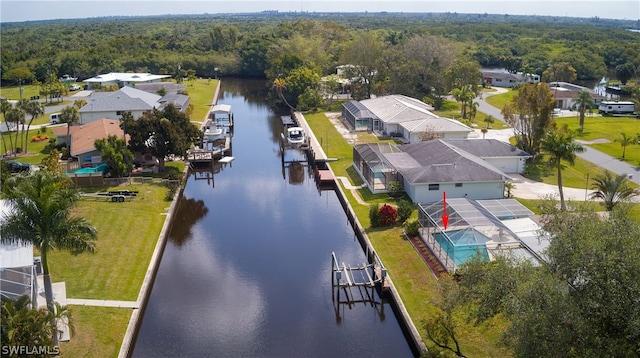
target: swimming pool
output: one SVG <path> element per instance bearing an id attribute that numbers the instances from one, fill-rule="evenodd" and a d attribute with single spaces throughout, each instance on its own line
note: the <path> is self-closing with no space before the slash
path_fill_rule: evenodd
<path id="1" fill-rule="evenodd" d="M 446 232 L 446 236 L 444 233 L 434 233 L 432 235 L 449 258 L 452 259 L 455 265 L 459 266 L 470 260 L 473 255 L 479 254 L 484 260 L 489 261 L 489 255 L 485 243 L 490 240 L 490 238 L 471 228 L 463 230 L 455 230 Z"/>
<path id="2" fill-rule="evenodd" d="M 103 163 L 95 167 L 82 168 L 74 171 L 73 174 L 83 174 L 96 173 L 101 172 L 102 174 L 106 174 L 109 170 L 109 168 L 107 164 Z"/>

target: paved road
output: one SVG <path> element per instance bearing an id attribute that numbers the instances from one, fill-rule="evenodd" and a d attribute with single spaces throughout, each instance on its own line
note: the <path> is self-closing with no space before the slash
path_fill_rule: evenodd
<path id="1" fill-rule="evenodd" d="M 612 157 L 588 146 L 584 145 L 586 150 L 581 153 L 577 153 L 577 156 L 585 160 L 617 174 L 627 175 L 630 180 L 640 186 L 640 166 L 635 166 Z M 527 198 L 534 199 L 540 195 L 551 194 L 558 195 L 558 187 L 551 185 L 544 187 L 548 184 L 536 183 L 522 177 L 518 177 L 514 182 L 517 186 L 514 195 L 521 198 Z M 505 121 L 499 109 L 487 103 L 485 99 L 490 96 L 506 92 L 505 88 L 493 87 L 497 92 L 484 93 L 482 98 L 477 100 L 479 104 L 478 110 L 484 113 L 489 114 L 502 121 Z M 501 130 L 489 130 L 486 134 L 485 138 L 494 138 L 508 143 L 513 134 L 513 129 L 505 129 Z M 585 189 L 563 188 L 566 197 L 575 200 L 584 200 L 585 191 L 590 194 L 590 191 Z M 482 139 L 482 133 L 479 129 L 475 129 L 475 136 Z M 576 112 L 563 111 L 561 115 L 567 115 L 574 116 Z M 634 201 L 640 201 L 640 196 L 636 196 Z M 577 141 L 583 144 L 587 144 L 587 142 L 581 141 Z"/>

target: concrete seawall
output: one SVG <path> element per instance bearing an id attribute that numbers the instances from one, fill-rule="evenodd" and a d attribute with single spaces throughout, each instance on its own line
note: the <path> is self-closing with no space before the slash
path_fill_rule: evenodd
<path id="1" fill-rule="evenodd" d="M 385 280 L 388 280 L 389 292 L 393 306 L 399 316 L 401 325 L 409 341 L 412 350 L 415 356 L 419 356 L 427 350 L 417 329 L 408 313 L 390 276 L 388 275 Z M 355 234 L 357 238 L 368 258 L 370 253 L 375 253 L 375 250 L 349 202 L 340 184 L 336 183 L 336 194 L 345 212 L 347 219 L 352 226 Z M 327 158 L 322 149 L 301 112 L 295 112 L 296 118 L 301 122 L 303 128 L 309 131 L 308 135 L 311 141 L 315 141 L 314 151 L 323 158 Z M 329 164 L 328 168 L 335 179 L 335 174 Z"/>
<path id="2" fill-rule="evenodd" d="M 166 216 L 165 221 L 154 250 L 137 299 L 137 308 L 133 309 L 125 335 L 118 356 L 120 358 L 126 358 L 132 355 L 135 341 L 149 297 L 151 293 L 153 285 L 173 223 L 173 217 L 180 199 L 183 196 L 184 186 L 181 186 L 174 196 Z M 220 81 L 219 81 L 214 93 L 212 104 L 216 104 L 220 91 Z M 187 174 L 189 169 L 187 165 L 183 173 L 183 177 L 186 182 Z"/>

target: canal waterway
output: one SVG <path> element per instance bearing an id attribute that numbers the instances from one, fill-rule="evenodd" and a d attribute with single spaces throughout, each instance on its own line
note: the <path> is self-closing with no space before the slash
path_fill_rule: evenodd
<path id="1" fill-rule="evenodd" d="M 412 352 L 391 305 L 373 293 L 374 303 L 339 304 L 333 299 L 331 275 L 331 252 L 348 265 L 361 265 L 366 259 L 334 191 L 320 191 L 304 166 L 292 165 L 283 168 L 279 143 L 282 130 L 280 116 L 267 105 L 264 81 L 224 79 L 218 103 L 231 105 L 235 120 L 235 129 L 232 143 L 235 160 L 215 174 L 212 181 L 190 176 L 186 185 L 142 321 L 133 353 L 135 357 L 413 357 Z M 285 152 L 285 162 L 304 158 L 300 152 L 289 150 Z"/>

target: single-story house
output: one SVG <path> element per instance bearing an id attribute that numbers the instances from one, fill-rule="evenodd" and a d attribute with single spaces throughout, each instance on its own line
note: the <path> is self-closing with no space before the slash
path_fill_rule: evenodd
<path id="1" fill-rule="evenodd" d="M 109 85 L 118 85 L 119 87 L 130 86 L 134 86 L 141 83 L 147 83 L 160 82 L 164 79 L 172 77 L 169 75 L 156 75 L 148 73 L 128 73 L 110 72 L 112 73 L 102 74 L 82 81 L 88 84 L 89 88 L 98 88 Z"/>
<path id="2" fill-rule="evenodd" d="M 145 113 L 153 110 L 162 108 L 170 103 L 181 111 L 185 111 L 189 105 L 189 96 L 178 94 L 169 94 L 162 96 L 152 93 L 147 92 L 131 87 L 124 87 L 114 92 L 93 92 L 86 98 L 87 104 L 79 110 L 80 116 L 80 123 L 85 124 L 95 120 L 104 118 L 115 119 L 121 119 L 123 112 L 130 112 L 135 119 L 139 118 Z"/>
<path id="3" fill-rule="evenodd" d="M 505 142 L 494 139 L 445 139 L 446 142 L 464 151 L 474 155 L 490 163 L 504 173 L 509 174 L 515 173 L 520 174 L 524 173 L 525 169 L 526 161 L 532 157 L 530 154 L 520 149 Z"/>
<path id="4" fill-rule="evenodd" d="M 458 147 L 447 140 L 437 139 L 418 143 L 399 145 L 388 143 L 367 143 L 354 146 L 354 167 L 373 193 L 388 192 L 388 184 L 395 181 L 402 184 L 406 193 L 415 203 L 436 201 L 443 197 L 443 192 L 447 192 L 447 198 L 496 199 L 504 197 L 504 184 L 508 179 L 507 175 L 492 162 L 502 166 L 507 170 L 520 170 L 521 160 L 527 157 L 524 152 L 513 150 L 513 159 L 507 159 L 505 144 L 495 140 L 473 139 L 477 141 L 486 141 L 485 145 L 459 141 L 462 145 Z M 493 146 L 498 154 L 494 158 L 486 153 Z M 461 148 L 463 146 L 470 150 L 476 150 L 479 154 L 473 154 Z"/>
<path id="5" fill-rule="evenodd" d="M 70 126 L 69 131 L 71 139 L 70 154 L 72 158 L 77 158 L 79 163 L 83 166 L 94 166 L 103 162 L 100 153 L 96 148 L 94 144 L 96 139 L 101 139 L 106 138 L 112 134 L 120 138 L 124 138 L 124 132 L 120 127 L 120 121 L 118 120 L 104 118 L 99 120 L 93 121 L 86 124 Z M 67 125 L 50 127 L 58 139 L 58 143 L 66 143 Z"/>
<path id="6" fill-rule="evenodd" d="M 162 88 L 166 94 L 177 94 L 180 92 L 186 92 L 186 85 L 182 84 L 179 84 L 171 82 L 147 82 L 143 83 L 136 83 L 134 88 L 147 92 L 157 94 Z"/>
<path id="7" fill-rule="evenodd" d="M 582 91 L 588 92 L 595 104 L 594 111 L 602 101 L 607 99 L 606 97 L 596 93 L 595 91 L 589 88 L 578 85 L 565 82 L 553 82 L 548 85 L 556 101 L 556 108 L 567 110 L 575 110 L 576 104 L 574 99 L 577 98 L 579 92 Z"/>
<path id="8" fill-rule="evenodd" d="M 401 138 L 410 143 L 417 143 L 422 141 L 426 138 L 466 138 L 473 130 L 467 126 L 457 121 L 435 115 L 430 111 L 434 108 L 419 100 L 401 95 L 390 95 L 359 101 L 351 101 L 344 104 L 342 109 L 343 117 L 350 127 L 357 130 L 370 130 L 381 135 Z"/>
<path id="9" fill-rule="evenodd" d="M 520 84 L 529 83 L 535 83 L 540 82 L 540 76 L 536 74 L 511 73 L 505 70 L 489 69 L 480 69 L 483 76 L 483 82 L 487 85 L 491 86 L 500 87 L 510 88 Z"/>

